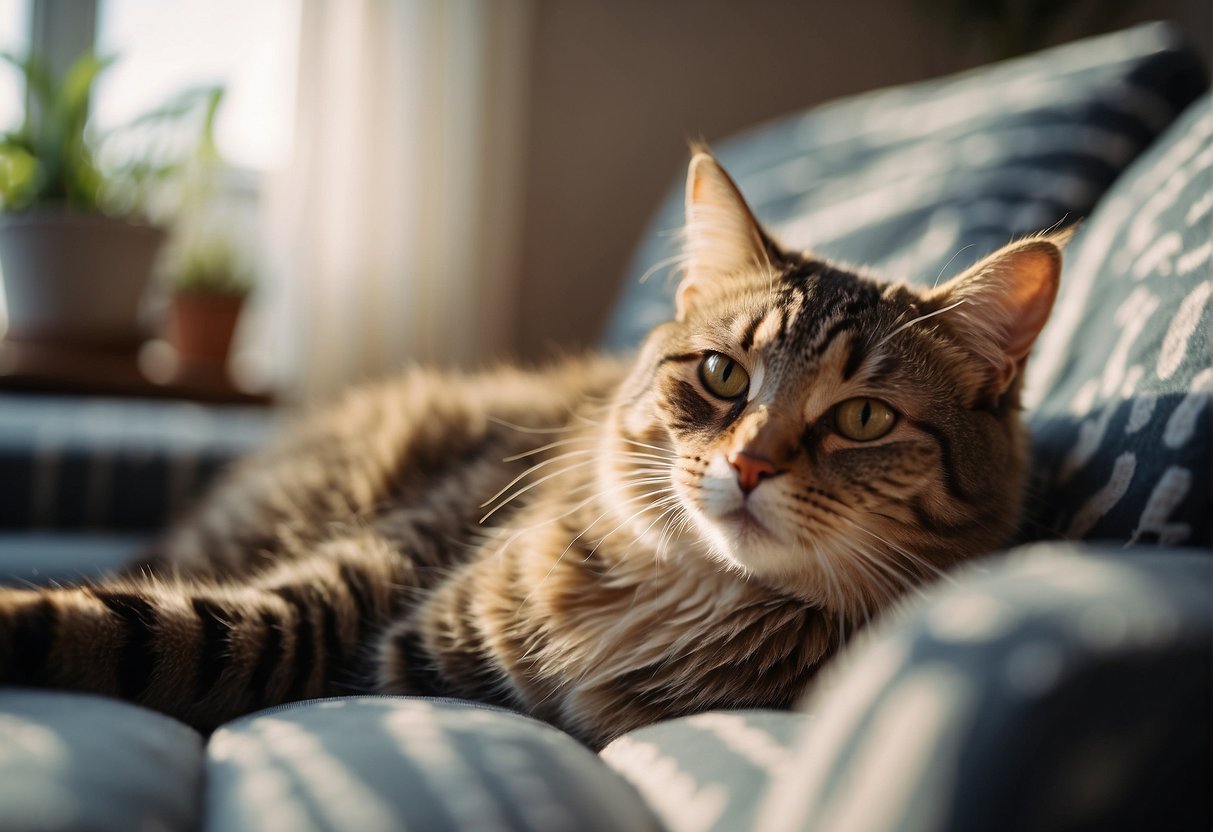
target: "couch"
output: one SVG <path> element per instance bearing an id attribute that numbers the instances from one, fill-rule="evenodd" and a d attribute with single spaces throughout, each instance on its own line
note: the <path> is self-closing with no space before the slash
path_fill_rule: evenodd
<path id="1" fill-rule="evenodd" d="M 961 268 L 1016 235 L 1085 217 L 1068 253 L 1059 303 L 1029 369 L 1028 399 L 1035 472 L 1018 547 L 969 564 L 882 617 L 833 660 L 795 712 L 713 712 L 644 727 L 593 753 L 553 728 L 499 708 L 445 699 L 355 696 L 281 706 L 234 721 L 206 737 L 166 717 L 121 702 L 72 693 L 0 689 L 0 830 L 356 829 L 883 830 L 1209 829 L 1213 680 L 1213 559 L 1210 555 L 1210 318 L 1213 247 L 1213 117 L 1205 67 L 1169 26 L 1156 23 L 936 81 L 871 93 L 764 124 L 716 148 L 759 213 L 786 241 L 922 282 Z M 124 443 L 62 440 L 53 465 L 77 456 L 88 512 L 66 538 L 52 523 L 71 499 L 45 485 L 47 461 L 31 461 L 28 435 L 47 428 L 29 412 L 55 403 L 24 400 L 26 417 L 0 417 L 0 483 L 9 505 L 0 509 L 0 568 L 11 581 L 80 574 L 125 552 L 162 519 L 172 466 L 179 491 L 194 489 L 208 469 L 258 443 L 272 425 L 256 414 L 190 410 L 206 441 L 193 447 L 194 465 L 176 462 L 172 437 L 132 455 Z M 680 222 L 677 184 L 644 240 L 603 343 L 624 350 L 672 309 L 670 280 L 640 277 L 669 254 L 667 232 Z M 126 537 L 97 537 L 103 519 L 117 517 Z M 23 527 L 31 506 L 42 506 L 40 536 Z M 155 502 L 157 518 L 138 519 L 141 501 Z"/>

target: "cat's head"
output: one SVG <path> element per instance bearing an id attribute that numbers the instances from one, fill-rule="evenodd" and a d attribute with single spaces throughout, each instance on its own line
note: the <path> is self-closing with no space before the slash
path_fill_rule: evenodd
<path id="1" fill-rule="evenodd" d="M 667 520 L 683 519 L 713 557 L 760 580 L 837 610 L 860 615 L 959 559 L 1006 544 L 1019 518 L 1028 455 L 1018 413 L 1021 370 L 1055 300 L 1065 233 L 1012 243 L 936 289 L 887 282 L 780 247 L 757 223 L 733 182 L 710 154 L 694 155 L 687 182 L 684 274 L 676 292 L 676 318 L 652 332 L 616 404 L 614 422 L 621 442 L 634 452 L 671 453 Z"/>

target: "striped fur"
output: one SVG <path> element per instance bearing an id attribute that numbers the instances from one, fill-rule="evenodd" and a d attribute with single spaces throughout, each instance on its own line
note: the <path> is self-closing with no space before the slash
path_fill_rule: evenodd
<path id="1" fill-rule="evenodd" d="M 918 292 L 781 249 L 753 220 L 735 187 L 710 156 L 693 160 L 688 187 L 687 263 L 675 320 L 656 328 L 633 361 L 577 358 L 541 371 L 504 370 L 465 376 L 412 371 L 400 379 L 356 392 L 232 475 L 188 522 L 169 533 L 146 571 L 95 585 L 0 592 L 0 682 L 93 691 L 143 703 L 206 729 L 265 705 L 368 689 L 463 696 L 509 705 L 558 724 L 594 746 L 654 720 L 716 707 L 787 706 L 846 635 L 903 593 L 959 560 L 1005 543 L 1017 522 L 1026 446 L 1018 418 L 1019 370 L 1053 299 L 1061 239 L 1039 238 L 1014 244 L 938 290 Z M 887 402 L 898 415 L 888 435 L 865 443 L 845 438 L 835 420 L 838 403 L 858 396 Z M 706 386 L 703 358 L 712 351 L 729 357 L 750 379 L 744 396 L 723 400 Z M 745 490 L 739 459 L 764 466 Z"/>

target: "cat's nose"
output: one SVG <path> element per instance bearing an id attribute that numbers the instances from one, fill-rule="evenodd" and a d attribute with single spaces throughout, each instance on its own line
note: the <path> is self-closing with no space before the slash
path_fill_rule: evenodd
<path id="1" fill-rule="evenodd" d="M 742 451 L 736 451 L 727 459 L 737 473 L 738 484 L 744 494 L 749 495 L 763 479 L 777 474 L 777 468 L 771 460 Z"/>

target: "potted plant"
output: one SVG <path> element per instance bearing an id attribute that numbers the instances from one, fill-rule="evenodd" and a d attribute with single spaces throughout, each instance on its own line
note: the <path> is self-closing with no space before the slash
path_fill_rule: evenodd
<path id="1" fill-rule="evenodd" d="M 176 354 L 176 380 L 208 382 L 222 384 L 227 382 L 227 364 L 233 338 L 240 315 L 252 284 L 252 270 L 230 238 L 216 234 L 205 241 L 187 246 L 179 263 L 170 272 L 171 294 L 169 305 L 168 339 Z"/>
<path id="2" fill-rule="evenodd" d="M 166 236 L 164 229 L 149 220 L 143 201 L 150 186 L 169 177 L 177 166 L 147 137 L 222 94 L 212 90 L 192 90 L 119 130 L 103 136 L 89 129 L 88 104 L 96 80 L 114 61 L 87 54 L 78 59 L 61 78 L 53 76 L 37 57 L 0 56 L 23 72 L 29 95 L 29 105 L 21 128 L 0 138 L 0 264 L 3 274 L 9 339 L 43 344 L 132 349 L 140 342 L 140 308 L 155 262 Z M 99 163 L 106 144 L 115 139 L 143 141 L 143 152 L 108 171 Z"/>

